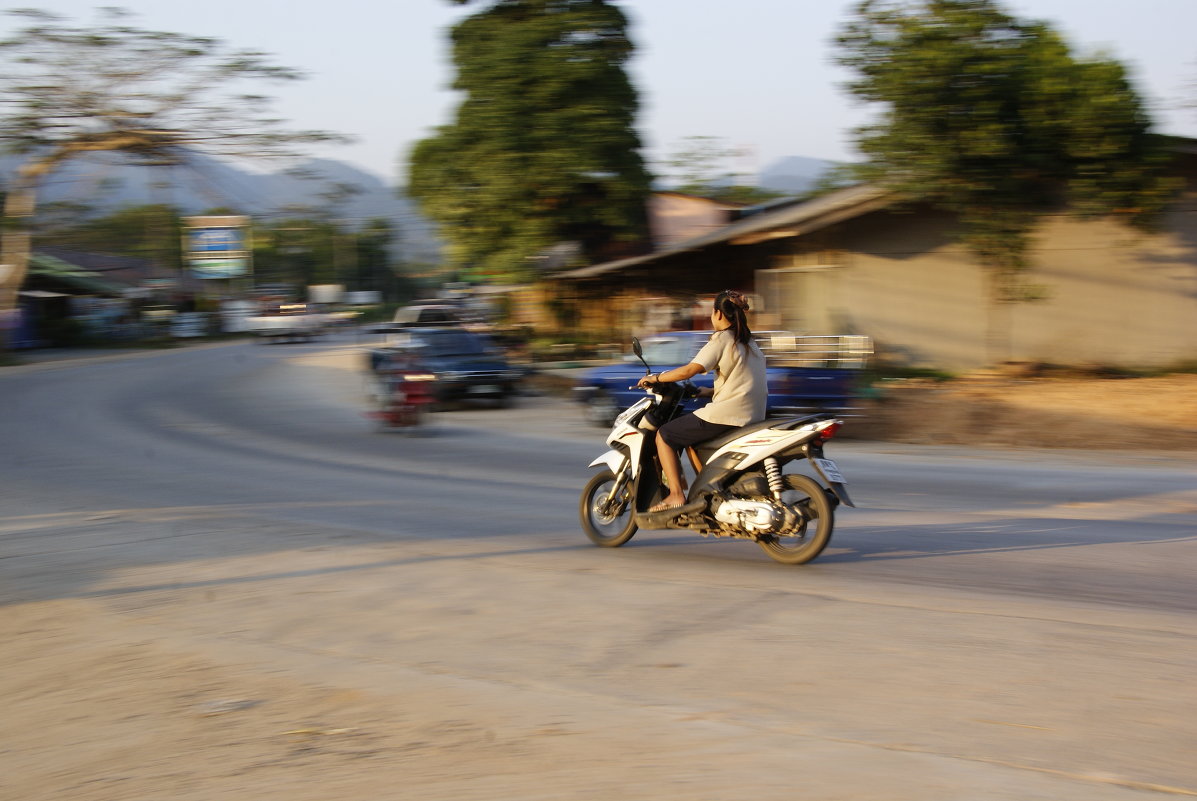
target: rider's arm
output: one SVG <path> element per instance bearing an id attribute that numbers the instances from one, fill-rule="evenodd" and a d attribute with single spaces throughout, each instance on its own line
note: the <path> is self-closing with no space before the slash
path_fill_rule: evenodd
<path id="1" fill-rule="evenodd" d="M 646 376 L 638 382 L 638 386 L 645 386 L 659 381 L 669 383 L 684 381 L 707 370 L 701 365 L 693 362 L 677 368 Z"/>

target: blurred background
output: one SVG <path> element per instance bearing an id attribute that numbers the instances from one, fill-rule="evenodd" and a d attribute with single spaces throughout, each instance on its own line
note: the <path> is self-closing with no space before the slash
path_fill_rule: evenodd
<path id="1" fill-rule="evenodd" d="M 413 303 L 457 303 L 534 358 L 605 356 L 635 335 L 705 326 L 700 300 L 725 287 L 752 293 L 754 327 L 813 336 L 866 336 L 876 345 L 875 363 L 892 370 L 954 375 L 1011 364 L 1159 373 L 1189 369 L 1196 357 L 1197 254 L 1191 214 L 1195 118 L 1190 8 L 1177 3 L 1113 3 L 1096 10 L 1080 2 L 826 3 L 815 9 L 768 1 L 734 9 L 716 3 L 414 2 L 383 11 L 363 4 L 288 4 L 282 26 L 282 5 L 216 3 L 201 10 L 134 2 L 116 11 L 61 0 L 3 17 L 5 247 L 0 302 L 7 351 L 99 344 L 141 343 L 254 333 L 249 318 L 310 305 L 342 322 L 385 322 Z"/>

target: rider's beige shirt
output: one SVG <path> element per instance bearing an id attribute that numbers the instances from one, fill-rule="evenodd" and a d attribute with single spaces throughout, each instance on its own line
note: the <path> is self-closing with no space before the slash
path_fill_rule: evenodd
<path id="1" fill-rule="evenodd" d="M 714 333 L 692 361 L 702 366 L 704 372 L 715 371 L 714 394 L 710 403 L 694 412 L 696 416 L 711 423 L 740 426 L 765 419 L 768 393 L 765 357 L 754 340 L 746 346 L 738 345 L 732 332 L 726 329 Z"/>

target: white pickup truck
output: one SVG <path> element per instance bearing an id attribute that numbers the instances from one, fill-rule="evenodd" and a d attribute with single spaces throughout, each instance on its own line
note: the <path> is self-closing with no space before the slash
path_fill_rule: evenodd
<path id="1" fill-rule="evenodd" d="M 329 315 L 312 310 L 307 304 L 283 304 L 270 308 L 259 314 L 246 318 L 244 322 L 245 330 L 267 342 L 292 341 L 310 341 L 324 333 L 330 322 Z"/>

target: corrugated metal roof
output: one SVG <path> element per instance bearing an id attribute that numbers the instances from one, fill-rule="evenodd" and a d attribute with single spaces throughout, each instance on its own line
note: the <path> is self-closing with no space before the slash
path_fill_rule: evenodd
<path id="1" fill-rule="evenodd" d="M 806 202 L 749 216 L 731 224 L 652 253 L 575 269 L 556 274 L 555 278 L 572 279 L 589 278 L 622 270 L 661 259 L 727 242 L 734 244 L 749 244 L 771 238 L 802 235 L 888 205 L 894 198 L 892 192 L 874 184 L 863 184 L 835 191 Z"/>

